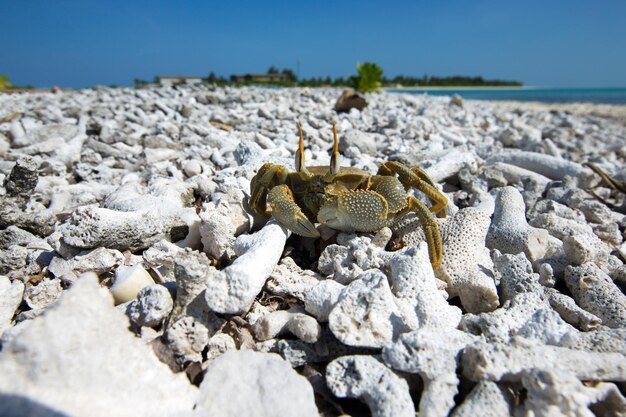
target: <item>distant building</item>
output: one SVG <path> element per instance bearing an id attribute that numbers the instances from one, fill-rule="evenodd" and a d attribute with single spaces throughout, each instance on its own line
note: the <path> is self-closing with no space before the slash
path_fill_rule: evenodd
<path id="1" fill-rule="evenodd" d="M 278 73 L 271 73 L 269 74 L 253 74 L 233 75 L 232 74 L 230 78 L 233 83 L 241 82 L 285 82 L 290 80 L 286 74 Z"/>
<path id="2" fill-rule="evenodd" d="M 194 76 L 155 76 L 155 83 L 161 86 L 166 86 L 189 85 L 197 85 L 203 83 L 203 78 Z"/>

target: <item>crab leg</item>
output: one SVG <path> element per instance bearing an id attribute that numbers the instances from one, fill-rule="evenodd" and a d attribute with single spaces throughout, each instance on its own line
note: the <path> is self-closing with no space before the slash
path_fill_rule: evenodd
<path id="1" fill-rule="evenodd" d="M 433 204 L 429 210 L 441 218 L 446 218 L 445 210 L 448 200 L 437 188 L 434 182 L 422 169 L 415 167 L 411 169 L 398 162 L 392 161 L 388 161 L 379 167 L 378 175 L 392 175 L 397 174 L 400 181 L 406 188 L 414 187 L 425 194 Z"/>
<path id="2" fill-rule="evenodd" d="M 330 174 L 335 174 L 339 173 L 340 169 L 340 156 L 338 148 L 338 140 L 336 128 L 336 124 L 337 123 L 333 122 L 333 148 L 331 156 L 330 165 L 329 170 Z"/>
<path id="3" fill-rule="evenodd" d="M 273 216 L 282 224 L 290 230 L 297 234 L 302 236 L 315 238 L 321 236 L 315 228 L 313 224 L 309 221 L 295 201 L 292 192 L 287 185 L 283 184 L 272 188 L 267 195 L 267 200 L 271 206 Z"/>
<path id="4" fill-rule="evenodd" d="M 288 170 L 284 166 L 271 163 L 265 163 L 251 180 L 251 195 L 248 203 L 251 208 L 260 214 L 269 215 L 269 211 L 267 209 L 267 199 L 268 191 L 272 186 L 285 183 L 288 176 Z"/>
<path id="5" fill-rule="evenodd" d="M 442 258 L 442 244 L 441 237 L 438 225 L 427 207 L 420 201 L 413 196 L 407 198 L 407 211 L 412 211 L 416 213 L 424 230 L 428 246 L 430 260 L 434 270 L 435 270 L 441 266 Z"/>

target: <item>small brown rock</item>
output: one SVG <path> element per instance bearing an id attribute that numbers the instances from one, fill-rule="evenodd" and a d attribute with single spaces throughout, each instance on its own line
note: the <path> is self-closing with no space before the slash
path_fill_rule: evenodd
<path id="1" fill-rule="evenodd" d="M 335 111 L 339 113 L 345 112 L 349 112 L 353 108 L 360 110 L 364 109 L 367 105 L 367 101 L 361 96 L 356 93 L 352 90 L 345 90 L 342 94 L 337 100 L 335 104 Z"/>

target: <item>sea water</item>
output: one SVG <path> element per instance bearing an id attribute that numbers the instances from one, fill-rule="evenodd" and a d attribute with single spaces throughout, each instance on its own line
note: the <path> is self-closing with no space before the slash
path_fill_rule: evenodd
<path id="1" fill-rule="evenodd" d="M 520 88 L 459 88 L 431 89 L 426 88 L 396 89 L 388 89 L 387 92 L 393 92 L 415 94 L 424 94 L 438 96 L 450 96 L 454 94 L 458 94 L 465 99 L 488 100 L 499 100 L 532 101 L 548 103 L 567 103 L 582 102 L 602 104 L 626 104 L 626 88 L 544 88 L 522 87 Z"/>

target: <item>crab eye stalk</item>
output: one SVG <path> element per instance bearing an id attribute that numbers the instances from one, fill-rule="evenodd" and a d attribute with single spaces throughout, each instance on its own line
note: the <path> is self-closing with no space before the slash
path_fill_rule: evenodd
<path id="1" fill-rule="evenodd" d="M 303 136 L 303 132 L 299 121 L 297 121 L 296 124 L 298 128 L 299 132 L 299 146 L 295 158 L 295 168 L 297 172 L 307 172 L 305 165 L 304 149 Z"/>
<path id="2" fill-rule="evenodd" d="M 340 169 L 340 156 L 338 148 L 338 140 L 336 128 L 336 124 L 337 123 L 333 122 L 333 136 L 334 140 L 329 169 L 330 174 L 335 174 L 339 173 Z"/>

